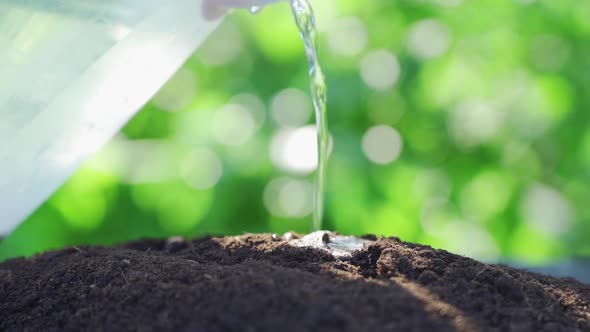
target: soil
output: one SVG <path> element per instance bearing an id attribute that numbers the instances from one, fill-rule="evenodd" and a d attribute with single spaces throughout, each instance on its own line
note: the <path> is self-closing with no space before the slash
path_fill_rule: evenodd
<path id="1" fill-rule="evenodd" d="M 590 331 L 590 286 L 571 279 L 558 279 L 497 265 L 489 265 L 429 247 L 401 242 L 396 238 L 377 239 L 360 251 L 338 258 L 321 249 L 295 247 L 280 237 L 268 235 L 245 235 L 236 237 L 210 237 L 187 241 L 181 239 L 140 241 L 117 247 L 73 247 L 28 258 L 13 260 L 0 264 L 0 331 L 323 331 Z"/>

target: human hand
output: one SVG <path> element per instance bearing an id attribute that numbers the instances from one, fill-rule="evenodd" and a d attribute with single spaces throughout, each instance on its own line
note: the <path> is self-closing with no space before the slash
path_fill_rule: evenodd
<path id="1" fill-rule="evenodd" d="M 262 7 L 268 4 L 273 3 L 280 0 L 203 0 L 203 14 L 205 18 L 209 20 L 213 20 L 218 18 L 224 15 L 229 9 L 236 8 L 250 8 L 255 6 Z"/>

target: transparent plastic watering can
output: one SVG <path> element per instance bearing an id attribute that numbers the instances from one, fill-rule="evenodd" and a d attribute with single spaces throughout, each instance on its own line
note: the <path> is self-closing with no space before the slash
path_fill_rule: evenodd
<path id="1" fill-rule="evenodd" d="M 186 60 L 216 26 L 226 9 L 236 6 L 243 7 L 266 4 L 267 0 L 2 0 L 0 4 L 0 235 L 10 232 L 54 192 L 76 169 L 80 164 L 111 138 Z"/>

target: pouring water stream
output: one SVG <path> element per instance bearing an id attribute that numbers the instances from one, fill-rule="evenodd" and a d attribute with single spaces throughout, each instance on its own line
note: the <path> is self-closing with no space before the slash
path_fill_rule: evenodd
<path id="1" fill-rule="evenodd" d="M 298 27 L 301 37 L 303 40 L 309 64 L 309 68 L 311 95 L 315 111 L 315 115 L 317 131 L 318 163 L 316 175 L 314 194 L 313 231 L 321 230 L 322 224 L 324 204 L 324 191 L 326 171 L 326 166 L 328 157 L 329 135 L 327 119 L 326 98 L 326 93 L 327 89 L 324 75 L 321 68 L 318 55 L 316 24 L 313 10 L 308 0 L 291 0 L 291 5 L 293 16 Z"/>

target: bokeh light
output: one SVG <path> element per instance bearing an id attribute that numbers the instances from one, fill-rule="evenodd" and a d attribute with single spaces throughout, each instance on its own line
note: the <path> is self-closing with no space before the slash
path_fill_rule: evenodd
<path id="1" fill-rule="evenodd" d="M 272 116 L 276 123 L 284 127 L 297 127 L 305 125 L 309 120 L 312 114 L 312 105 L 308 94 L 298 89 L 292 88 L 288 88 L 277 93 L 273 98 L 271 102 L 271 108 Z"/>
<path id="2" fill-rule="evenodd" d="M 346 17 L 331 22 L 330 29 L 327 33 L 327 38 L 328 46 L 334 54 L 342 56 L 353 56 L 359 54 L 366 47 L 368 40 L 368 35 L 364 24 L 356 17 Z"/>
<path id="3" fill-rule="evenodd" d="M 214 114 L 211 125 L 212 134 L 219 143 L 232 146 L 237 146 L 242 145 L 248 141 L 256 131 L 256 121 L 252 113 L 242 105 L 238 104 L 227 104 L 220 109 Z"/>
<path id="4" fill-rule="evenodd" d="M 266 187 L 264 193 L 264 204 L 268 211 L 274 216 L 292 218 L 301 218 L 311 214 L 312 210 L 313 196 L 313 187 L 309 181 L 282 177 L 272 180 Z"/>
<path id="5" fill-rule="evenodd" d="M 563 196 L 563 195 L 554 189 L 542 184 L 532 184 L 526 191 L 520 206 L 522 218 L 531 227 L 550 236 L 558 236 L 563 234 L 569 230 L 572 225 L 573 211 L 571 205 Z"/>
<path id="6" fill-rule="evenodd" d="M 504 115 L 495 109 L 488 103 L 483 101 L 469 100 L 460 103 L 453 109 L 449 119 L 449 129 L 457 145 L 468 148 L 477 145 L 489 142 L 498 134 L 502 127 L 502 123 Z"/>
<path id="7" fill-rule="evenodd" d="M 396 160 L 400 155 L 402 151 L 402 140 L 400 134 L 392 127 L 384 125 L 381 125 L 370 128 L 363 137 L 362 144 L 363 151 L 369 160 L 378 164 L 387 164 Z"/>
<path id="8" fill-rule="evenodd" d="M 318 161 L 317 154 L 317 131 L 314 125 L 310 125 L 294 129 L 284 129 L 279 131 L 272 139 L 270 149 L 270 153 L 271 159 L 275 165 L 281 169 L 295 173 L 303 174 L 307 174 L 313 171 L 317 168 Z"/>
<path id="9" fill-rule="evenodd" d="M 185 182 L 191 187 L 198 189 L 208 189 L 216 185 L 219 181 L 223 173 L 223 166 L 221 160 L 213 150 L 205 148 L 196 148 L 189 152 L 182 162 L 180 173 Z"/>
<path id="10" fill-rule="evenodd" d="M 377 90 L 385 90 L 392 87 L 398 80 L 400 75 L 400 66 L 396 57 L 386 50 L 377 50 L 368 54 L 362 59 L 361 66 L 361 76 L 364 82 L 369 86 Z"/>
<path id="11" fill-rule="evenodd" d="M 433 19 L 426 19 L 417 22 L 411 27 L 408 36 L 407 46 L 411 53 L 418 58 L 423 60 L 432 59 L 440 56 L 446 52 L 450 46 L 451 40 L 451 34 L 448 28 L 444 24 L 437 20 Z"/>

